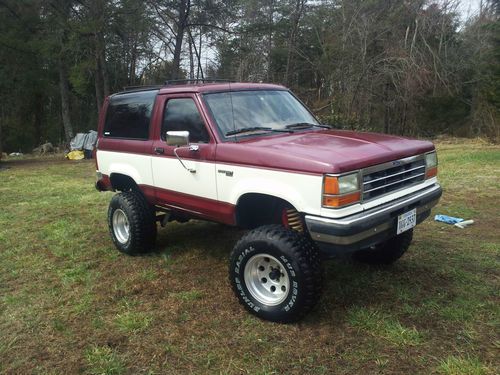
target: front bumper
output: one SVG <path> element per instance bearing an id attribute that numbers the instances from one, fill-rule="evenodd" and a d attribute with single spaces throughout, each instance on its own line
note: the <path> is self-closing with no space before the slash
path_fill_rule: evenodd
<path id="1" fill-rule="evenodd" d="M 416 207 L 417 225 L 429 216 L 431 208 L 437 204 L 442 194 L 441 185 L 435 184 L 412 194 L 362 212 L 339 219 L 332 219 L 318 216 L 306 215 L 305 220 L 311 238 L 316 241 L 322 250 L 333 250 L 354 251 L 380 243 L 387 239 L 396 235 L 397 216 Z"/>

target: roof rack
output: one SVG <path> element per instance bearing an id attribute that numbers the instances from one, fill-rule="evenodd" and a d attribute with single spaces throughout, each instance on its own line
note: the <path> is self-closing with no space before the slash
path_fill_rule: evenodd
<path id="1" fill-rule="evenodd" d="M 183 79 L 169 80 L 165 81 L 165 85 L 188 84 L 205 83 L 232 83 L 237 81 L 226 79 L 213 79 L 207 78 L 205 79 Z"/>
<path id="2" fill-rule="evenodd" d="M 159 89 L 163 87 L 163 85 L 138 85 L 136 86 L 128 86 L 124 87 L 123 91 L 139 91 L 155 89 Z"/>

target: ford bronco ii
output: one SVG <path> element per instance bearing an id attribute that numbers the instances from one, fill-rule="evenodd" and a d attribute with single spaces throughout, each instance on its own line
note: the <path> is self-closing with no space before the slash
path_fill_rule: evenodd
<path id="1" fill-rule="evenodd" d="M 439 201 L 442 191 L 437 181 L 437 155 L 431 142 L 379 134 L 337 130 L 321 124 L 307 108 L 285 87 L 270 84 L 185 82 L 133 89 L 112 95 L 106 99 L 99 121 L 96 154 L 98 191 L 118 191 L 111 200 L 108 212 L 109 231 L 116 247 L 125 254 L 141 253 L 154 247 L 158 222 L 164 225 L 173 220 L 201 219 L 249 229 L 232 250 L 229 262 L 229 278 L 237 298 L 251 313 L 270 321 L 293 322 L 304 316 L 317 302 L 321 289 L 321 260 L 325 254 L 341 251 L 351 253 L 358 260 L 369 263 L 391 264 L 406 252 L 412 239 L 413 228 L 429 216 L 431 208 Z"/>

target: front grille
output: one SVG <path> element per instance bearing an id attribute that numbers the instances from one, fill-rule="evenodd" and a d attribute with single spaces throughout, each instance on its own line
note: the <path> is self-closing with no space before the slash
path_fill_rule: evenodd
<path id="1" fill-rule="evenodd" d="M 404 159 L 384 164 L 379 166 L 368 168 L 363 173 L 363 200 L 369 200 L 409 186 L 425 180 L 425 159 L 422 157 L 411 157 L 413 158 Z"/>

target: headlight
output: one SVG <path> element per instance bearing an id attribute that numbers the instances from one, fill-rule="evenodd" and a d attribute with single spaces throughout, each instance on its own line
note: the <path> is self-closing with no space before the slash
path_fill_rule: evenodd
<path id="1" fill-rule="evenodd" d="M 425 155 L 426 164 L 427 168 L 437 167 L 437 155 L 435 151 Z"/>
<path id="2" fill-rule="evenodd" d="M 338 176 L 339 194 L 343 194 L 351 192 L 356 191 L 359 189 L 358 180 L 358 173 L 354 173 L 354 174 L 347 175 L 339 177 Z"/>
<path id="3" fill-rule="evenodd" d="M 341 176 L 324 176 L 323 197 L 323 206 L 327 207 L 336 208 L 354 203 L 359 202 L 361 196 L 359 187 L 358 172 Z"/>
<path id="4" fill-rule="evenodd" d="M 438 164 L 437 155 L 435 151 L 434 152 L 428 153 L 425 156 L 426 170 L 426 178 L 436 177 L 437 173 L 437 166 Z"/>

